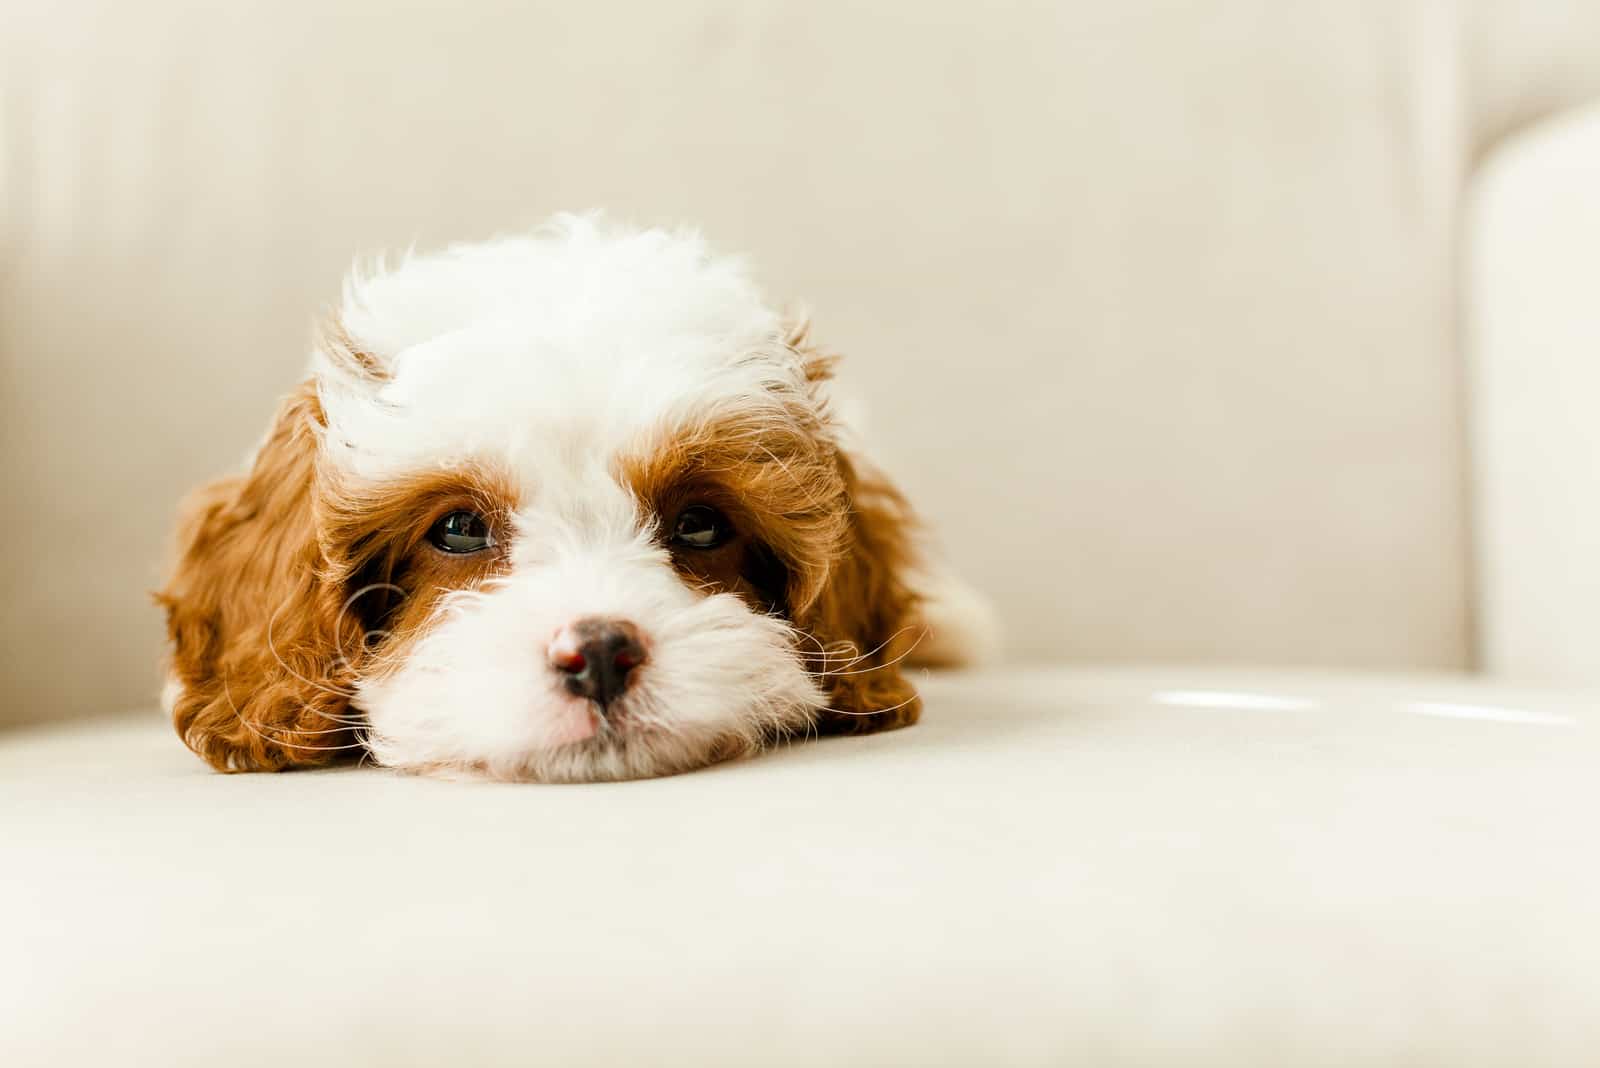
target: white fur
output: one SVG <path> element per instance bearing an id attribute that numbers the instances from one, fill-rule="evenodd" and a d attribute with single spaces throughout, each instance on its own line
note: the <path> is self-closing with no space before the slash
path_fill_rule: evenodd
<path id="1" fill-rule="evenodd" d="M 162 687 L 159 698 L 160 707 L 169 721 L 172 719 L 176 706 L 184 692 L 182 684 L 175 676 L 169 674 Z"/>
<path id="2" fill-rule="evenodd" d="M 686 586 L 654 539 L 655 523 L 616 480 L 610 465 L 619 452 L 725 412 L 760 412 L 776 420 L 807 399 L 799 357 L 783 342 L 782 325 L 736 260 L 713 257 L 695 234 L 619 230 L 591 218 L 564 217 L 532 236 L 452 248 L 349 283 L 341 318 L 354 344 L 386 365 L 390 378 L 379 386 L 354 378 L 320 353 L 312 363 L 328 425 L 322 447 L 343 476 L 369 484 L 471 458 L 492 460 L 515 478 L 521 502 L 510 524 L 511 570 L 481 590 L 449 594 L 437 618 L 401 661 L 360 682 L 355 703 L 370 721 L 369 747 L 380 762 L 400 767 L 547 779 L 617 778 L 666 772 L 702 763 L 713 747 L 754 745 L 766 731 L 803 728 L 823 700 L 795 651 L 792 630 L 729 594 L 705 595 Z M 643 630 L 650 653 L 619 702 L 617 723 L 588 738 L 590 705 L 564 692 L 544 658 L 545 645 L 559 629 L 582 616 L 618 616 Z"/>
<path id="3" fill-rule="evenodd" d="M 738 407 L 778 411 L 804 387 L 799 361 L 782 342 L 780 319 L 764 302 L 738 259 L 713 257 L 697 234 L 610 229 L 592 217 L 562 216 L 534 235 L 450 248 L 433 256 L 410 257 L 392 272 L 348 282 L 341 319 L 355 342 L 388 364 L 394 379 L 377 391 L 338 376 L 320 355 L 313 360 L 329 425 L 328 447 L 343 469 L 375 479 L 472 455 L 510 458 L 516 470 L 537 474 L 542 467 L 568 459 L 608 457 L 643 433 Z"/>

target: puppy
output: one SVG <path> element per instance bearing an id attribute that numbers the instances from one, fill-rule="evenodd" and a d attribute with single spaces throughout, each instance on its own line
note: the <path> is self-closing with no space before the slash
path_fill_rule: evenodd
<path id="1" fill-rule="evenodd" d="M 361 753 L 392 768 L 544 781 L 613 780 L 681 772 L 811 733 L 867 733 L 915 723 L 920 700 L 901 670 L 914 651 L 930 662 L 965 662 L 984 652 L 992 634 L 983 608 L 926 561 L 904 499 L 847 444 L 826 397 L 833 361 L 764 302 L 739 261 L 713 254 L 694 233 L 620 229 L 593 217 L 561 217 L 531 235 L 450 248 L 347 283 L 341 308 L 315 343 L 309 376 L 284 402 L 245 474 L 202 487 L 183 506 L 176 571 L 157 599 L 166 609 L 172 657 L 164 702 L 185 744 L 220 770 L 249 771 L 320 765 Z"/>

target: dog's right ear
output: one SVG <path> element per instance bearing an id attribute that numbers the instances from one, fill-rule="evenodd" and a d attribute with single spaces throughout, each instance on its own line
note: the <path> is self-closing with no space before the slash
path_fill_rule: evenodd
<path id="1" fill-rule="evenodd" d="M 318 440 L 323 420 L 314 382 L 308 380 L 284 401 L 249 473 L 204 486 L 185 501 L 179 532 L 178 561 L 168 584 L 156 597 L 166 610 L 171 652 L 168 700 L 177 732 L 191 749 L 222 771 L 252 771 L 325 764 L 361 752 L 348 705 L 350 670 L 342 651 L 358 656 L 362 641 L 357 620 L 344 618 L 340 588 L 319 546 L 316 517 Z"/>

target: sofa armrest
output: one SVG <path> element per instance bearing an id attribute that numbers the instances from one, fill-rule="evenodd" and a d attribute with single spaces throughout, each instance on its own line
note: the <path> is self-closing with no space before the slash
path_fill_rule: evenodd
<path id="1" fill-rule="evenodd" d="M 1508 141 L 1484 164 L 1468 201 L 1462 298 L 1473 432 L 1479 636 L 1482 666 L 1495 673 L 1550 682 L 1600 682 L 1600 105 L 1560 115 Z"/>

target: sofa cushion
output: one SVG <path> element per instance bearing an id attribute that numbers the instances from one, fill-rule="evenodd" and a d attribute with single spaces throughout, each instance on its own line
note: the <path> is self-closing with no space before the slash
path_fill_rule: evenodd
<path id="1" fill-rule="evenodd" d="M 1600 1036 L 1597 871 L 1589 825 L 1597 806 L 1595 722 L 1588 703 L 1433 680 L 1138 672 L 1056 672 L 930 677 L 924 723 L 903 732 L 795 746 L 759 759 L 659 781 L 572 787 L 434 781 L 370 769 L 227 777 L 206 769 L 152 716 L 0 735 L 0 1043 L 4 1065 L 118 1064 L 1121 1063 L 1579 1063 Z"/>

